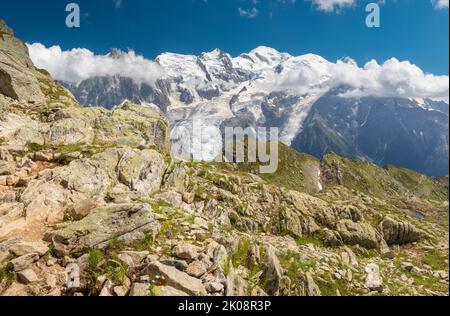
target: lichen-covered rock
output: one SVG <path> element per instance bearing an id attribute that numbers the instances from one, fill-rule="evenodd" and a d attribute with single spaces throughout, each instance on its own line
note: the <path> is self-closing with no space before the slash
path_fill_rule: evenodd
<path id="1" fill-rule="evenodd" d="M 26 220 L 29 222 L 40 221 L 54 223 L 62 220 L 64 216 L 64 209 L 67 202 L 73 195 L 58 184 L 41 180 L 32 180 L 30 184 L 24 191 L 19 200 L 25 205 Z"/>
<path id="2" fill-rule="evenodd" d="M 292 210 L 286 207 L 280 209 L 279 218 L 277 219 L 277 223 L 279 228 L 279 232 L 283 232 L 291 234 L 294 236 L 301 237 L 304 233 L 304 226 L 302 223 L 303 216 Z"/>
<path id="3" fill-rule="evenodd" d="M 170 147 L 169 140 L 170 132 L 167 120 L 159 114 L 149 108 L 129 103 L 124 104 L 105 114 L 97 117 L 95 124 L 97 131 L 97 138 L 99 142 L 134 147 L 143 146 L 149 148 L 159 148 L 161 151 L 168 152 Z"/>
<path id="4" fill-rule="evenodd" d="M 383 280 L 381 276 L 380 269 L 380 267 L 376 264 L 372 263 L 368 265 L 367 265 L 365 269 L 366 275 L 365 283 L 366 287 L 370 290 L 379 291 L 381 291 L 383 287 Z"/>
<path id="5" fill-rule="evenodd" d="M 239 275 L 236 271 L 231 261 L 229 264 L 229 269 L 228 274 L 226 277 L 226 286 L 225 295 L 228 296 L 244 296 L 248 295 L 248 282 Z"/>
<path id="6" fill-rule="evenodd" d="M 418 229 L 408 222 L 404 222 L 398 221 L 390 217 L 385 217 L 380 225 L 380 229 L 387 244 L 392 245 L 396 244 L 401 245 L 410 243 L 415 242 L 427 235 L 422 231 Z"/>
<path id="7" fill-rule="evenodd" d="M 49 140 L 51 144 L 56 145 L 62 145 L 85 144 L 89 144 L 93 142 L 95 135 L 94 129 L 85 120 L 79 119 L 74 119 L 70 118 L 68 119 L 63 119 L 56 122 L 51 126 L 49 133 Z"/>
<path id="8" fill-rule="evenodd" d="M 54 180 L 64 185 L 67 189 L 85 194 L 91 196 L 105 196 L 109 189 L 112 188 L 117 181 L 117 172 L 116 168 L 120 158 L 126 150 L 124 149 L 108 149 L 103 152 L 93 156 L 92 158 L 80 159 L 73 161 L 69 166 L 59 169 L 54 172 Z"/>
<path id="9" fill-rule="evenodd" d="M 222 274 L 225 272 L 226 265 L 228 264 L 229 257 L 228 253 L 226 249 L 223 245 L 219 245 L 214 249 L 213 254 L 213 262 L 218 266 L 218 270 L 217 271 Z"/>
<path id="10" fill-rule="evenodd" d="M 352 221 L 348 220 L 342 220 L 337 223 L 335 230 L 337 232 L 344 243 L 350 245 L 359 245 L 366 248 L 371 249 L 378 248 L 382 239 L 381 235 L 368 223 L 356 223 Z"/>
<path id="11" fill-rule="evenodd" d="M 307 272 L 304 277 L 303 279 L 304 281 L 304 291 L 307 297 L 308 296 L 312 297 L 315 296 L 321 296 L 321 292 L 319 288 L 314 281 L 314 279 L 310 272 Z"/>
<path id="12" fill-rule="evenodd" d="M 128 148 L 110 148 L 89 158 L 75 160 L 67 166 L 54 169 L 45 177 L 32 181 L 22 194 L 20 200 L 25 204 L 27 216 L 30 220 L 42 220 L 50 222 L 62 221 L 67 206 L 76 204 L 82 201 L 104 199 L 118 185 L 123 184 L 127 196 L 147 196 L 160 188 L 165 168 L 165 162 L 161 155 L 153 150 L 139 150 Z"/>
<path id="13" fill-rule="evenodd" d="M 1 19 L 0 22 L 0 93 L 5 95 L 13 99 L 25 102 L 42 103 L 46 100 L 35 75 L 36 71 L 28 55 L 28 49 L 24 43 L 14 37 L 12 30 L 7 27 Z"/>
<path id="14" fill-rule="evenodd" d="M 120 182 L 128 186 L 130 190 L 135 191 L 142 195 L 147 195 L 159 190 L 166 167 L 164 159 L 160 154 L 153 150 L 145 150 L 141 151 L 135 150 L 130 150 L 123 154 L 117 166 L 118 178 Z"/>
<path id="15" fill-rule="evenodd" d="M 22 150 L 27 149 L 27 144 L 33 144 L 44 145 L 45 141 L 45 137 L 44 136 L 47 131 L 47 126 L 41 124 L 37 121 L 23 115 L 19 115 L 15 113 L 4 113 L 6 114 L 0 117 L 0 137 L 4 140 L 3 147 L 10 150 Z"/>
<path id="16" fill-rule="evenodd" d="M 206 290 L 200 279 L 192 277 L 185 273 L 180 271 L 173 267 L 165 265 L 159 262 L 152 262 L 144 269 L 146 273 L 150 275 L 154 280 L 158 280 L 164 284 L 170 286 L 194 296 L 206 296 Z"/>
<path id="17" fill-rule="evenodd" d="M 352 206 L 331 205 L 326 207 L 317 208 L 314 215 L 317 222 L 325 226 L 330 227 L 335 223 L 341 220 L 349 220 L 355 222 L 360 222 L 363 218 L 360 212 L 356 207 Z"/>
<path id="18" fill-rule="evenodd" d="M 50 234 L 49 239 L 69 245 L 71 247 L 71 251 L 76 252 L 103 246 L 104 244 L 113 239 L 137 230 L 153 222 L 154 218 L 151 208 L 145 204 L 130 204 L 126 205 L 117 205 L 101 207 L 93 210 L 87 217 L 80 221 L 69 224 L 67 227 Z"/>
<path id="19" fill-rule="evenodd" d="M 131 288 L 129 296 L 136 297 L 142 297 L 151 296 L 150 289 L 150 284 L 144 283 L 134 283 Z"/>
<path id="20" fill-rule="evenodd" d="M 278 296 L 280 293 L 280 288 L 283 272 L 279 261 L 272 247 L 268 247 L 266 251 L 264 262 L 264 266 L 265 272 L 264 270 L 265 280 L 265 288 L 268 294 L 274 296 Z"/>

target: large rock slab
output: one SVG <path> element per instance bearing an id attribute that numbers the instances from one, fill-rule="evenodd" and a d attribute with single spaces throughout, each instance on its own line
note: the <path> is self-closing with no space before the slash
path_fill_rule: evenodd
<path id="1" fill-rule="evenodd" d="M 163 157 L 157 152 L 153 150 L 131 150 L 126 152 L 122 155 L 117 168 L 119 181 L 124 184 L 132 190 L 144 195 L 156 192 L 160 188 L 166 167 Z"/>
<path id="2" fill-rule="evenodd" d="M 151 208 L 146 204 L 126 204 L 122 205 L 112 205 L 96 208 L 86 217 L 83 220 L 70 224 L 65 228 L 50 234 L 49 237 L 58 242 L 68 244 L 73 252 L 99 247 L 111 240 L 137 230 L 153 222 L 154 218 Z"/>
<path id="3" fill-rule="evenodd" d="M 28 144 L 32 143 L 42 145 L 45 143 L 45 134 L 47 130 L 47 127 L 38 121 L 31 118 L 29 116 L 21 115 L 11 112 L 2 113 L 0 128 L 0 136 L 4 141 L 2 147 L 11 150 L 15 150 L 20 151 L 28 148 Z"/>
<path id="4" fill-rule="evenodd" d="M 165 265 L 159 262 L 152 262 L 144 269 L 146 273 L 159 282 L 163 285 L 170 286 L 187 293 L 191 295 L 200 296 L 206 296 L 207 294 L 206 290 L 201 280 L 190 276 L 186 273 L 182 272 L 175 268 L 170 266 Z"/>
<path id="5" fill-rule="evenodd" d="M 344 243 L 348 245 L 359 245 L 368 249 L 373 249 L 378 248 L 382 240 L 382 236 L 368 223 L 357 223 L 350 220 L 340 220 L 337 224 L 335 229 Z"/>
<path id="6" fill-rule="evenodd" d="M 21 241 L 13 245 L 9 250 L 12 253 L 16 256 L 20 257 L 31 253 L 36 253 L 40 256 L 44 256 L 48 251 L 49 250 L 48 246 L 44 243 L 40 241 L 34 242 Z"/>
<path id="7" fill-rule="evenodd" d="M 11 263 L 15 272 L 23 271 L 29 267 L 34 263 L 39 260 L 39 255 L 36 253 L 31 253 L 26 255 L 16 258 L 11 261 Z"/>
<path id="8" fill-rule="evenodd" d="M 89 144 L 94 140 L 95 134 L 92 127 L 83 120 L 79 119 L 68 118 L 60 120 L 53 124 L 50 130 L 49 135 L 49 140 L 52 144 L 57 145 L 69 145 L 86 143 Z"/>
<path id="9" fill-rule="evenodd" d="M 418 229 L 408 222 L 404 222 L 398 221 L 390 217 L 386 217 L 380 224 L 380 229 L 387 244 L 390 245 L 401 245 L 410 243 L 415 242 L 427 235 L 422 231 Z"/>
<path id="10" fill-rule="evenodd" d="M 85 201 L 91 199 L 103 199 L 117 186 L 123 187 L 123 193 L 127 196 L 146 196 L 160 189 L 166 166 L 164 159 L 161 154 L 153 150 L 139 150 L 126 147 L 124 148 L 109 148 L 89 158 L 74 160 L 67 166 L 53 169 L 46 177 L 33 180 L 20 197 L 20 201 L 26 205 L 27 218 L 34 220 L 45 220 L 49 222 L 57 222 L 62 220 L 68 204 L 72 204 L 76 201 Z"/>

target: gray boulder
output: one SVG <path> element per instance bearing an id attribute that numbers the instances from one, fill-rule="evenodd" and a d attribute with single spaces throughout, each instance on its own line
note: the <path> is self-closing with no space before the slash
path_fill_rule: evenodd
<path id="1" fill-rule="evenodd" d="M 152 262 L 146 268 L 145 266 L 144 272 L 154 279 L 159 281 L 166 285 L 170 286 L 194 296 L 206 296 L 207 292 L 201 280 L 190 276 L 186 273 L 182 272 L 175 268 L 170 266 L 165 265 L 159 262 Z"/>
<path id="2" fill-rule="evenodd" d="M 264 266 L 265 284 L 265 288 L 268 294 L 272 296 L 278 296 L 280 288 L 283 271 L 279 261 L 272 248 L 268 247 L 266 251 L 265 258 Z"/>
<path id="3" fill-rule="evenodd" d="M 415 242 L 427 235 L 424 232 L 418 229 L 408 222 L 404 222 L 398 221 L 390 217 L 386 217 L 380 224 L 380 229 L 387 244 L 392 245 L 401 245 L 410 243 Z"/>
<path id="4" fill-rule="evenodd" d="M 51 239 L 69 245 L 73 252 L 100 247 L 109 241 L 137 230 L 153 222 L 154 218 L 151 208 L 146 204 L 126 204 L 124 205 L 118 205 L 106 206 L 95 209 L 86 217 L 83 220 L 69 224 L 68 226 L 51 234 Z"/>

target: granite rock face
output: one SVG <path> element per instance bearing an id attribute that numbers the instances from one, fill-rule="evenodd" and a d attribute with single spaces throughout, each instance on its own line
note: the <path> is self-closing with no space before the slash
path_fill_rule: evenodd
<path id="1" fill-rule="evenodd" d="M 44 103 L 45 97 L 40 88 L 39 79 L 45 77 L 39 75 L 28 55 L 28 49 L 24 43 L 14 37 L 13 31 L 5 25 L 5 23 L 0 18 L 0 93 L 19 101 L 37 103 Z"/>

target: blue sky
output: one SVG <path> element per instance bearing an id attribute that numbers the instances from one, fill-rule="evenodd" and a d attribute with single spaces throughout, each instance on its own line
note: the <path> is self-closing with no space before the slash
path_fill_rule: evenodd
<path id="1" fill-rule="evenodd" d="M 71 0 L 42 0 L 38 1 L 20 0 L 1 0 L 0 15 L 15 31 L 18 37 L 29 43 L 39 42 L 47 46 L 60 45 L 64 50 L 81 47 L 86 48 L 98 54 L 104 54 L 112 48 L 131 49 L 151 59 L 164 51 L 195 54 L 219 48 L 235 56 L 261 45 L 269 46 L 296 55 L 307 53 L 318 54 L 332 61 L 349 56 L 361 64 L 373 59 L 382 62 L 392 57 L 410 61 L 430 73 L 448 75 L 449 63 L 449 28 L 448 1 L 440 0 L 448 7 L 439 9 L 432 5 L 432 0 L 385 0 L 381 8 L 381 29 L 368 29 L 365 24 L 366 15 L 365 6 L 370 1 L 360 0 L 169 0 Z M 80 29 L 70 29 L 65 26 L 65 5 L 70 2 L 78 2 L 83 16 Z M 336 8 L 327 12 L 312 2 L 326 3 L 330 1 L 357 2 L 354 6 Z"/>

